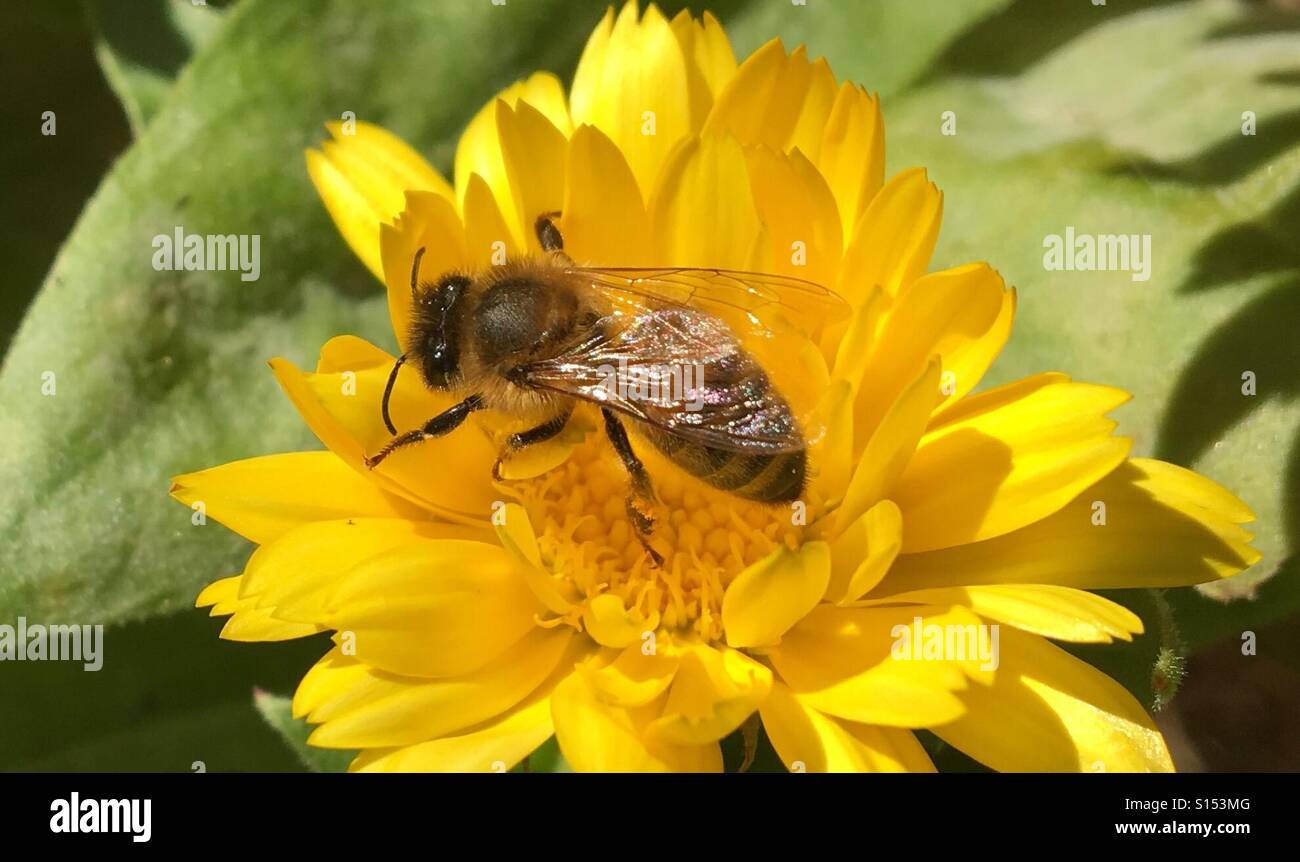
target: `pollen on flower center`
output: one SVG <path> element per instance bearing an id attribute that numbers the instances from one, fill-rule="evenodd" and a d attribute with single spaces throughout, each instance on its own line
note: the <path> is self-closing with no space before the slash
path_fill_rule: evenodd
<path id="1" fill-rule="evenodd" d="M 649 542 L 664 557 L 662 566 L 653 565 L 626 512 L 627 474 L 604 439 L 593 438 L 578 447 L 562 466 L 516 487 L 534 525 L 544 561 L 573 584 L 578 596 L 589 599 L 607 593 L 619 596 L 627 609 L 639 611 L 647 620 L 657 618 L 662 629 L 691 630 L 709 641 L 722 637 L 721 606 L 728 583 L 747 567 L 763 559 L 780 545 L 797 546 L 802 528 L 793 526 L 789 508 L 759 505 L 710 488 L 650 453 L 643 454 L 659 503 L 654 509 L 655 527 Z"/>

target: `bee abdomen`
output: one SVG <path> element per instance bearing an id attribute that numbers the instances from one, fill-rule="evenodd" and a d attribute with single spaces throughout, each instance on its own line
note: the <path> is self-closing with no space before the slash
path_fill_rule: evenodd
<path id="1" fill-rule="evenodd" d="M 757 475 L 753 481 L 737 492 L 742 496 L 759 502 L 776 503 L 788 503 L 799 499 L 803 493 L 806 479 L 806 450 L 766 456 L 744 456 L 754 458 L 765 458 L 768 462 L 767 466 Z"/>
<path id="2" fill-rule="evenodd" d="M 711 447 L 691 442 L 658 429 L 645 427 L 641 429 L 644 436 L 679 467 L 709 485 L 748 500 L 765 503 L 785 503 L 798 499 L 803 492 L 806 474 L 806 450 L 800 450 L 776 454 L 748 453 Z"/>

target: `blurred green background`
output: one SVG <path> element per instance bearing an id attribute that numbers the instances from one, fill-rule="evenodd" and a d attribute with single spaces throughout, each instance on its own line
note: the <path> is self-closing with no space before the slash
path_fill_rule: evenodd
<path id="1" fill-rule="evenodd" d="M 448 174 L 459 129 L 498 88 L 536 69 L 551 69 L 567 83 L 605 3 L 570 0 L 415 0 L 385 3 L 248 0 L 230 4 L 134 0 L 130 3 L 31 0 L 0 9 L 6 133 L 0 140 L 3 171 L 0 405 L 0 620 L 106 623 L 104 670 L 85 674 L 73 663 L 0 663 L 0 770 L 18 770 L 234 770 L 301 769 L 301 729 L 283 721 L 283 701 L 253 698 L 254 689 L 287 695 L 327 641 L 241 646 L 216 639 L 220 624 L 190 606 L 203 583 L 239 571 L 249 546 L 214 524 L 197 531 L 166 493 L 168 476 L 240 457 L 316 445 L 260 362 L 278 354 L 304 364 L 330 335 L 350 331 L 391 346 L 383 295 L 336 234 L 308 181 L 300 153 L 345 109 L 402 133 Z M 1149 633 L 1134 644 L 1076 649 L 1151 704 L 1152 666 L 1161 643 L 1188 654 L 1186 683 L 1160 719 L 1181 769 L 1300 771 L 1300 591 L 1296 573 L 1300 531 L 1300 15 L 1295 2 L 1022 0 L 720 1 L 709 5 L 725 23 L 740 58 L 774 35 L 828 57 L 836 73 L 882 93 L 890 171 L 924 164 L 946 193 L 944 226 L 933 268 L 986 258 L 1021 292 L 1013 338 L 986 386 L 1048 368 L 1130 389 L 1136 399 L 1116 413 L 1137 451 L 1192 466 L 1228 485 L 1256 509 L 1261 564 L 1211 592 L 1113 593 L 1145 618 Z M 1041 238 L 1069 225 L 1082 232 L 1152 234 L 1153 279 L 1137 284 L 1125 273 L 1045 273 Z M 193 233 L 261 233 L 262 279 L 245 284 L 233 273 L 153 271 L 151 237 L 178 225 Z M 933 747 L 941 768 L 972 768 L 959 754 Z M 43 371 L 57 371 L 58 397 L 39 395 Z M 1256 632 L 1258 655 L 1241 655 L 1241 633 Z M 940 135 L 942 112 L 956 112 L 957 135 Z M 1258 395 L 1240 393 L 1244 370 L 1257 374 Z M 56 112 L 57 135 L 41 135 L 42 112 Z M 1256 135 L 1241 134 L 1244 111 L 1255 113 Z"/>

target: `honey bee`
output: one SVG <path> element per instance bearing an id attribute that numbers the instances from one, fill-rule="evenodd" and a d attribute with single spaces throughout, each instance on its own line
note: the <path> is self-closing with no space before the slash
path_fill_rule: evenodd
<path id="1" fill-rule="evenodd" d="M 434 282 L 418 281 L 423 248 L 416 252 L 411 271 L 412 313 L 406 352 L 398 358 L 387 381 L 380 411 L 393 438 L 365 462 L 371 470 L 397 449 L 452 432 L 473 412 L 490 408 L 536 424 L 509 436 L 492 472 L 499 481 L 503 461 L 520 450 L 558 436 L 570 420 L 578 401 L 598 406 L 606 434 L 630 478 L 626 509 L 644 547 L 657 564 L 663 560 L 647 541 L 654 529 L 652 480 L 631 443 L 625 423 L 678 467 L 717 489 L 762 504 L 789 503 L 802 496 L 808 472 L 807 442 L 793 408 L 736 332 L 742 328 L 779 348 L 781 329 L 766 322 L 780 318 L 792 332 L 813 330 L 848 306 L 832 292 L 811 282 L 785 276 L 702 268 L 598 268 L 577 266 L 565 252 L 555 213 L 543 213 L 534 226 L 543 253 L 474 273 L 448 272 Z M 427 388 L 468 393 L 463 400 L 413 430 L 398 434 L 389 416 L 389 398 L 402 365 L 414 364 Z M 778 348 L 771 355 L 792 359 Z"/>

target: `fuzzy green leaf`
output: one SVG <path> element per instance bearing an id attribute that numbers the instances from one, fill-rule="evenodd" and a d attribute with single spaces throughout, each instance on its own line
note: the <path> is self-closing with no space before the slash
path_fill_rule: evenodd
<path id="1" fill-rule="evenodd" d="M 86 8 L 97 35 L 95 52 L 105 76 L 120 101 L 134 135 L 139 137 L 147 123 L 157 111 L 177 75 L 196 48 L 213 35 L 219 27 L 222 15 L 216 8 L 183 0 L 151 0 L 135 4 L 128 15 L 117 6 L 104 0 L 93 0 Z"/>
<path id="2" fill-rule="evenodd" d="M 303 720 L 292 716 L 292 698 L 274 695 L 258 689 L 253 696 L 254 707 L 270 727 L 276 731 L 303 764 L 312 772 L 345 772 L 356 752 L 319 748 L 306 743 L 313 728 Z"/>

